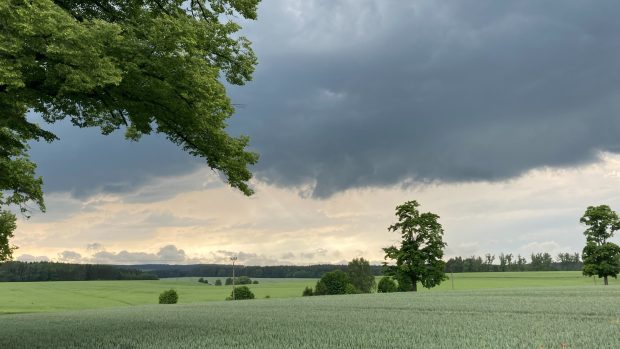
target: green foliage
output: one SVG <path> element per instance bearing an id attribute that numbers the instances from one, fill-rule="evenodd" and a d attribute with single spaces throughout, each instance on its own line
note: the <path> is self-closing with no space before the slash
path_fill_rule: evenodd
<path id="1" fill-rule="evenodd" d="M 34 140 L 52 141 L 57 137 L 27 120 L 26 113 L 30 110 L 41 114 L 46 122 L 52 123 L 67 118 L 77 127 L 99 127 L 104 135 L 123 128 L 127 139 L 138 140 L 143 134 L 160 133 L 192 155 L 204 159 L 210 167 L 223 173 L 230 185 L 250 196 L 252 189 L 247 185 L 252 175 L 247 167 L 257 162 L 258 154 L 246 151 L 249 140 L 247 136 L 231 137 L 225 132 L 226 120 L 235 112 L 221 78 L 232 84 L 241 85 L 250 80 L 257 62 L 249 41 L 238 33 L 241 27 L 230 18 L 255 19 L 258 0 L 216 0 L 202 1 L 152 0 L 130 1 L 104 0 L 96 1 L 56 0 L 2 0 L 0 4 L 0 124 L 0 192 L 0 210 L 9 205 L 15 205 L 27 212 L 26 202 L 31 201 L 44 211 L 41 178 L 35 176 L 35 166 L 27 157 L 27 143 Z M 11 248 L 3 241 L 1 259 L 11 259 Z M 9 224 L 2 228 L 4 240 L 11 237 Z"/>
<path id="2" fill-rule="evenodd" d="M 380 280 L 377 286 L 377 292 L 380 293 L 388 293 L 395 292 L 397 291 L 397 287 L 396 283 L 392 278 L 388 276 L 383 276 Z"/>
<path id="3" fill-rule="evenodd" d="M 240 287 L 235 287 L 234 290 L 227 299 L 228 300 L 241 300 L 254 299 L 255 297 L 254 293 L 246 286 L 238 286 Z"/>
<path id="4" fill-rule="evenodd" d="M 347 275 L 353 287 L 361 293 L 370 293 L 374 288 L 376 284 L 375 278 L 372 273 L 369 262 L 363 258 L 356 258 L 348 263 L 347 271 Z"/>
<path id="5" fill-rule="evenodd" d="M 15 247 L 9 244 L 9 239 L 13 237 L 13 232 L 16 228 L 16 219 L 15 215 L 10 212 L 6 211 L 0 211 L 0 262 L 11 260 L 13 251 L 15 250 Z"/>
<path id="6" fill-rule="evenodd" d="M 398 218 L 398 222 L 389 227 L 389 231 L 400 232 L 402 239 L 400 247 L 392 246 L 383 249 L 386 254 L 384 258 L 394 260 L 396 265 L 386 267 L 386 274 L 397 278 L 399 282 L 399 289 L 405 291 L 417 291 L 417 282 L 421 282 L 424 287 L 431 288 L 436 286 L 446 279 L 444 271 L 446 263 L 442 260 L 443 254 L 443 248 L 447 245 L 442 241 L 443 233 L 442 225 L 437 222 L 439 216 L 432 213 L 420 213 L 417 208 L 419 204 L 415 201 L 409 201 L 396 207 L 396 214 Z"/>
<path id="7" fill-rule="evenodd" d="M 214 284 L 216 285 L 214 286 L 222 286 L 222 283 L 220 279 L 217 279 Z"/>
<path id="8" fill-rule="evenodd" d="M 306 286 L 303 291 L 302 294 L 302 296 L 313 296 L 314 294 L 313 289 L 310 287 Z"/>
<path id="9" fill-rule="evenodd" d="M 258 280 L 254 280 L 253 279 L 252 284 L 259 284 L 259 281 Z"/>
<path id="10" fill-rule="evenodd" d="M 346 294 L 357 293 L 357 291 L 350 281 L 346 273 L 340 270 L 336 270 L 331 272 L 326 273 L 317 283 L 315 287 L 314 295 L 327 295 Z"/>
<path id="11" fill-rule="evenodd" d="M 245 276 L 240 276 L 235 278 L 235 285 L 243 285 L 252 284 L 252 280 L 249 277 Z"/>
<path id="12" fill-rule="evenodd" d="M 583 250 L 582 255 L 584 265 L 583 270 L 583 275 L 590 276 L 596 275 L 604 279 L 605 286 L 607 285 L 609 276 L 616 278 L 620 271 L 620 247 L 607 240 L 614 236 L 614 232 L 620 229 L 620 220 L 617 214 L 606 205 L 595 206 L 589 206 L 579 221 L 588 227 L 584 233 L 586 237 L 586 245 Z"/>
<path id="13" fill-rule="evenodd" d="M 178 296 L 177 292 L 173 289 L 171 289 L 161 293 L 159 297 L 159 304 L 176 304 L 178 301 Z"/>

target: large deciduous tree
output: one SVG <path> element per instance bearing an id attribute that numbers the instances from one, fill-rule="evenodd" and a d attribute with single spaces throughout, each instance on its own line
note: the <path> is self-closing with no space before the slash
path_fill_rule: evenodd
<path id="1" fill-rule="evenodd" d="M 256 19 L 258 0 L 36 0 L 2 0 L 0 4 L 0 189 L 0 261 L 11 257 L 12 247 L 7 243 L 14 229 L 15 216 L 7 208 L 13 204 L 26 214 L 29 201 L 44 210 L 41 178 L 36 177 L 34 164 L 27 159 L 27 143 L 34 140 L 54 141 L 57 137 L 26 118 L 28 110 L 39 113 L 49 124 L 67 118 L 77 127 L 99 127 L 104 135 L 123 128 L 127 139 L 137 140 L 143 135 L 154 132 L 163 134 L 171 141 L 193 155 L 204 159 L 211 168 L 221 171 L 230 185 L 249 195 L 253 192 L 247 184 L 251 176 L 248 166 L 257 162 L 257 154 L 247 151 L 248 137 L 231 137 L 225 131 L 226 119 L 233 114 L 234 108 L 226 93 L 223 80 L 240 86 L 250 79 L 257 61 L 247 39 L 236 34 L 241 27 L 229 18 Z"/>
<path id="2" fill-rule="evenodd" d="M 604 284 L 608 286 L 608 277 L 612 275 L 615 279 L 620 272 L 620 246 L 608 241 L 620 227 L 620 220 L 616 212 L 615 213 L 608 205 L 589 206 L 579 221 L 588 227 L 584 232 L 586 239 L 586 245 L 583 250 L 582 254 L 583 266 L 583 274 L 587 276 L 591 276 L 595 275 L 604 279 Z"/>
<path id="3" fill-rule="evenodd" d="M 446 245 L 443 241 L 443 228 L 438 222 L 439 216 L 430 212 L 420 213 L 418 209 L 419 205 L 416 201 L 409 201 L 396 207 L 396 215 L 399 221 L 389 227 L 388 231 L 400 232 L 402 239 L 400 247 L 392 246 L 383 249 L 386 254 L 385 259 L 394 260 L 395 265 L 386 265 L 385 270 L 387 275 L 395 277 L 399 282 L 399 289 L 403 291 L 417 291 L 417 283 L 420 282 L 425 288 L 431 288 L 439 284 L 446 279 L 444 271 L 446 263 L 442 260 L 443 250 Z M 407 289 L 402 289 L 405 285 Z"/>

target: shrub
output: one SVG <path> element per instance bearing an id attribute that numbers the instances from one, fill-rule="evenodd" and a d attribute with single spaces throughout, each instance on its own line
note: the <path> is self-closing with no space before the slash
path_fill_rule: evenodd
<path id="1" fill-rule="evenodd" d="M 253 299 L 256 297 L 255 296 L 247 286 L 241 286 L 239 287 L 235 287 L 234 290 L 234 299 L 237 300 Z M 229 300 L 233 299 L 233 294 L 231 291 L 231 295 L 226 299 Z"/>
<path id="2" fill-rule="evenodd" d="M 316 285 L 314 295 L 325 295 L 346 294 L 355 290 L 355 287 L 351 284 L 349 279 L 346 273 L 341 270 L 336 270 L 331 272 L 325 273 L 322 278 L 318 281 Z M 358 293 L 356 291 L 352 293 Z"/>
<path id="3" fill-rule="evenodd" d="M 360 293 L 356 287 L 352 284 L 351 283 L 347 283 L 345 286 L 345 294 L 355 294 Z"/>
<path id="4" fill-rule="evenodd" d="M 382 293 L 387 293 L 396 292 L 397 290 L 397 286 L 395 282 L 391 277 L 386 276 L 382 278 L 381 278 L 378 284 L 377 288 L 377 292 Z"/>
<path id="5" fill-rule="evenodd" d="M 232 285 L 233 281 L 233 279 L 229 277 L 225 279 L 225 285 Z"/>
<path id="6" fill-rule="evenodd" d="M 201 276 L 198 280 L 198 282 L 203 283 L 205 282 L 204 278 L 202 277 Z"/>
<path id="7" fill-rule="evenodd" d="M 251 284 L 252 282 L 252 280 L 247 276 L 240 276 L 236 278 L 235 279 L 235 285 L 242 285 Z"/>
<path id="8" fill-rule="evenodd" d="M 159 297 L 159 304 L 176 304 L 178 300 L 178 295 L 177 293 L 174 289 L 170 289 L 161 293 Z"/>
<path id="9" fill-rule="evenodd" d="M 307 287 L 307 285 L 303 291 L 302 296 L 313 296 L 314 294 L 313 289 L 311 287 Z"/>
<path id="10" fill-rule="evenodd" d="M 220 286 L 222 285 L 222 281 L 219 279 L 218 278 L 215 282 L 215 286 Z"/>
<path id="11" fill-rule="evenodd" d="M 257 280 L 253 280 L 252 284 L 259 284 L 259 281 Z"/>

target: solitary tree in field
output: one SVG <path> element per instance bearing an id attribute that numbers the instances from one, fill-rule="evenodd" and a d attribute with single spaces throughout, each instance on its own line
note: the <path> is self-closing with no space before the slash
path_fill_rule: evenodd
<path id="1" fill-rule="evenodd" d="M 395 265 L 386 266 L 386 274 L 393 276 L 399 281 L 399 289 L 404 290 L 400 285 L 407 285 L 408 290 L 417 292 L 417 283 L 421 282 L 424 287 L 431 288 L 440 284 L 443 280 L 447 279 L 444 272 L 445 263 L 442 259 L 443 255 L 443 250 L 446 245 L 442 240 L 443 234 L 442 226 L 437 221 L 439 216 L 429 212 L 421 214 L 418 210 L 419 204 L 415 201 L 409 201 L 395 208 L 398 222 L 389 227 L 389 231 L 400 232 L 402 239 L 400 247 L 392 246 L 383 249 L 386 254 L 385 259 L 395 260 Z"/>
<path id="2" fill-rule="evenodd" d="M 31 202 L 44 211 L 42 181 L 35 173 L 35 164 L 28 159 L 28 143 L 37 140 L 54 141 L 57 137 L 26 118 L 27 111 L 38 112 L 48 124 L 67 118 L 77 127 L 99 127 L 104 135 L 123 128 L 127 139 L 137 140 L 144 134 L 160 133 L 189 153 L 205 160 L 208 166 L 221 172 L 230 185 L 249 195 L 253 192 L 247 184 L 252 175 L 247 166 L 257 163 L 258 155 L 246 150 L 249 140 L 246 136 L 232 137 L 225 132 L 226 120 L 235 112 L 222 81 L 240 86 L 251 79 L 257 60 L 247 39 L 237 34 L 241 27 L 230 18 L 256 19 L 259 0 L 36 0 L 1 0 L 0 6 L 0 261 L 11 258 L 13 248 L 8 241 L 15 228 L 15 216 L 6 206 L 14 206 L 26 213 Z"/>
<path id="3" fill-rule="evenodd" d="M 616 278 L 620 270 L 620 246 L 608 241 L 620 227 L 620 220 L 617 214 L 606 205 L 595 206 L 589 206 L 579 221 L 588 227 L 584 233 L 586 237 L 586 245 L 583 250 L 582 254 L 583 266 L 583 275 L 590 276 L 596 275 L 604 279 L 604 284 L 608 286 L 608 275 Z"/>

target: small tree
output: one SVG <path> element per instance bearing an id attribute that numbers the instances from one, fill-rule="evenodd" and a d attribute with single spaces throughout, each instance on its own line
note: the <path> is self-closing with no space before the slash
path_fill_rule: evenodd
<path id="1" fill-rule="evenodd" d="M 159 304 L 176 304 L 178 301 L 178 296 L 177 292 L 173 289 L 171 289 L 161 293 L 159 297 Z"/>
<path id="2" fill-rule="evenodd" d="M 229 277 L 225 279 L 225 285 L 232 285 L 233 283 L 233 279 L 230 277 Z"/>
<path id="3" fill-rule="evenodd" d="M 346 273 L 341 270 L 334 270 L 334 271 L 326 273 L 323 276 L 316 284 L 314 295 L 331 295 L 353 293 L 357 293 L 354 286 L 351 283 Z M 347 285 L 351 285 L 351 287 L 347 287 Z"/>
<path id="4" fill-rule="evenodd" d="M 197 282 L 204 283 L 204 281 L 205 281 L 203 277 L 201 277 L 197 280 L 199 281 Z"/>
<path id="5" fill-rule="evenodd" d="M 307 285 L 303 291 L 302 296 L 313 296 L 314 294 L 313 290 L 310 286 L 309 288 Z"/>
<path id="6" fill-rule="evenodd" d="M 391 246 L 383 249 L 386 254 L 384 258 L 395 260 L 396 265 L 386 266 L 385 270 L 386 274 L 397 278 L 399 282 L 399 289 L 406 280 L 410 285 L 410 291 L 417 291 L 417 282 L 421 282 L 424 287 L 430 288 L 440 284 L 445 278 L 445 263 L 442 259 L 443 255 L 443 248 L 447 245 L 442 241 L 443 233 L 442 225 L 437 222 L 439 216 L 432 213 L 420 213 L 417 208 L 419 204 L 415 201 L 409 201 L 395 208 L 398 222 L 388 228 L 389 231 L 400 231 L 402 238 L 400 248 L 396 246 Z"/>
<path id="7" fill-rule="evenodd" d="M 395 292 L 397 291 L 397 287 L 396 283 L 392 278 L 388 276 L 383 276 L 380 280 L 377 286 L 377 292 L 380 293 L 388 293 Z"/>
<path id="8" fill-rule="evenodd" d="M 363 258 L 357 258 L 348 263 L 347 274 L 349 279 L 351 283 L 359 292 L 364 293 L 370 293 L 376 285 L 375 278 L 372 274 L 370 267 L 369 262 Z"/>
<path id="9" fill-rule="evenodd" d="M 607 240 L 613 237 L 615 231 L 620 230 L 620 220 L 617 214 L 606 205 L 595 206 L 589 206 L 579 221 L 588 227 L 584 233 L 586 237 L 586 245 L 583 250 L 582 254 L 583 266 L 583 275 L 590 276 L 596 275 L 604 279 L 604 284 L 608 286 L 608 275 L 616 278 L 620 270 L 620 247 Z"/>
<path id="10" fill-rule="evenodd" d="M 226 299 L 228 300 L 232 300 L 233 298 L 233 294 L 234 292 L 234 299 L 237 300 L 255 299 L 255 296 L 251 290 L 246 286 L 238 286 L 240 287 L 235 287 L 233 292 L 230 293 L 232 294 Z"/>
<path id="11" fill-rule="evenodd" d="M 222 286 L 222 281 L 219 279 L 218 278 L 215 282 L 215 286 Z"/>

